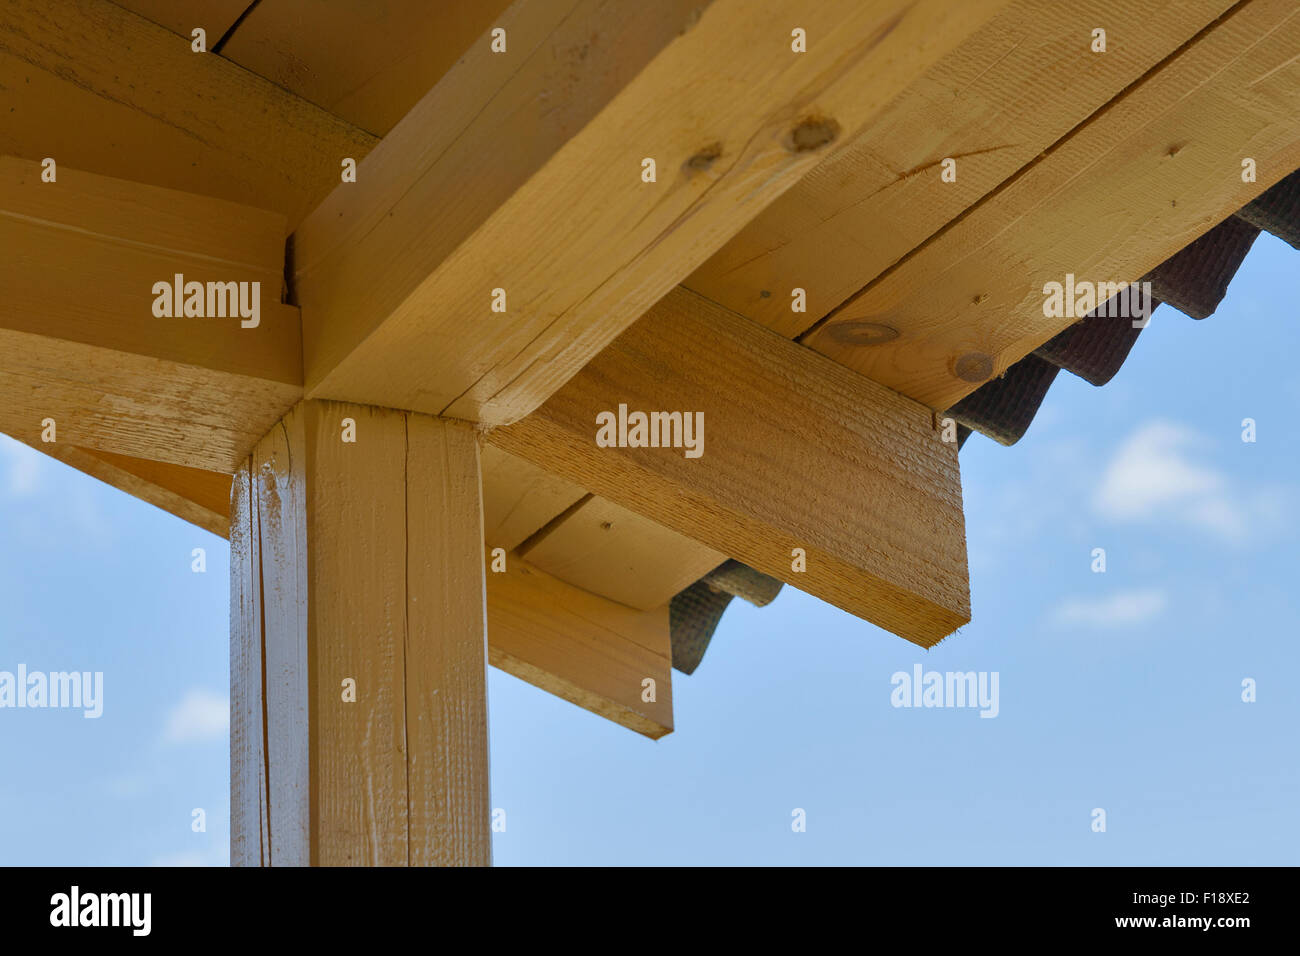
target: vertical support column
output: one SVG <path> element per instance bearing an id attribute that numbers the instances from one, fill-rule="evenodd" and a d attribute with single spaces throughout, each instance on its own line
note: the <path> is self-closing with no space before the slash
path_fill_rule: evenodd
<path id="1" fill-rule="evenodd" d="M 304 401 L 262 439 L 233 483 L 231 509 L 231 860 L 234 865 L 488 865 L 490 858 L 486 709 L 485 585 L 478 448 L 471 426 L 423 415 L 334 402 Z"/>

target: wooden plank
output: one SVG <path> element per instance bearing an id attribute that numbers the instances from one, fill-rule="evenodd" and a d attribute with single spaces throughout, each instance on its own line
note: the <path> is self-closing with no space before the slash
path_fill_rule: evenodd
<path id="1" fill-rule="evenodd" d="M 340 180 L 342 157 L 364 157 L 376 139 L 263 79 L 215 55 L 192 53 L 189 40 L 106 0 L 67 0 L 54 16 L 45 0 L 9 0 L 0 19 L 0 116 L 0 153 L 37 161 L 51 156 L 61 165 L 225 199 L 280 212 L 292 229 Z"/>
<path id="2" fill-rule="evenodd" d="M 472 428 L 419 415 L 406 415 L 406 548 L 407 600 L 405 745 L 408 753 L 409 865 L 448 865 L 491 862 L 486 676 L 487 656 L 483 534 L 478 443 Z"/>
<path id="3" fill-rule="evenodd" d="M 313 732 L 312 719 L 318 704 L 332 712 L 339 701 L 338 689 L 326 703 L 313 667 L 324 648 L 316 647 L 317 659 L 309 657 L 315 588 L 309 578 L 310 549 L 307 482 L 314 478 L 307 445 L 307 410 L 297 407 L 264 437 L 250 456 L 249 470 L 259 557 L 252 586 L 259 590 L 260 621 L 250 626 L 259 639 L 266 762 L 268 851 L 271 866 L 304 866 L 320 861 L 315 845 L 319 813 L 313 818 L 312 803 L 323 798 L 331 811 L 336 810 L 336 793 L 322 793 L 313 759 L 322 740 Z M 367 675 L 347 669 L 344 673 L 370 692 L 363 705 L 368 718 L 382 705 L 386 684 L 364 682 Z M 391 794 L 383 790 L 385 776 L 391 778 L 391 758 L 379 757 L 380 814 L 390 809 Z M 375 768 L 365 759 L 361 779 L 368 779 Z M 250 629 L 249 623 L 231 621 L 232 632 Z M 351 820 L 326 818 L 338 828 L 356 820 Z M 361 743 L 355 734 L 344 738 L 353 747 Z M 357 604 L 364 608 L 369 595 L 363 590 Z M 327 570 L 335 569 L 329 555 L 322 555 Z M 232 551 L 231 566 L 246 563 Z M 375 832 L 361 828 L 362 840 Z M 375 831 L 382 831 L 383 825 L 387 820 L 376 822 Z M 326 624 L 332 637 L 335 626 Z"/>
<path id="4" fill-rule="evenodd" d="M 1258 0 L 1238 6 L 944 231 L 905 257 L 803 339 L 810 347 L 936 409 L 947 408 L 1069 325 L 1074 318 L 1045 318 L 1043 285 L 1072 275 L 1091 282 L 1134 281 L 1300 165 L 1300 60 L 1300 10 L 1285 0 Z M 880 323 L 899 331 L 895 340 L 871 346 L 853 344 L 852 323 Z M 1259 181 L 1242 183 L 1242 159 L 1256 160 Z"/>
<path id="5" fill-rule="evenodd" d="M 542 689 L 655 740 L 672 731 L 671 650 L 667 605 L 648 611 L 636 611 L 560 581 L 512 554 L 507 557 L 507 571 L 487 575 L 489 648 L 491 664 Z M 654 681 L 654 700 L 647 700 L 646 678 Z"/>
<path id="6" fill-rule="evenodd" d="M 221 537 L 229 537 L 229 513 L 232 476 L 72 446 L 57 442 L 28 441 L 29 446 L 122 491 Z"/>
<path id="7" fill-rule="evenodd" d="M 506 0 L 438 0 L 386 0 L 381 4 L 370 0 L 268 0 L 254 6 L 223 49 L 222 55 L 378 137 L 386 134 L 476 41 L 488 44 L 487 31 L 509 4 Z"/>
<path id="8" fill-rule="evenodd" d="M 944 0 L 829 0 L 812 6 L 787 0 L 716 0 L 700 12 L 697 0 L 660 3 L 521 0 L 501 17 L 512 52 L 497 54 L 477 44 L 361 164 L 358 183 L 341 185 L 299 228 L 292 239 L 296 296 L 304 311 L 304 353 L 309 396 L 365 400 L 497 425 L 527 414 L 740 227 L 843 142 L 853 138 L 890 100 L 1007 2 L 974 0 L 955 8 Z M 806 28 L 814 52 L 791 52 L 791 27 Z M 657 158 L 658 182 L 641 182 L 641 159 Z M 506 315 L 489 309 L 496 288 L 506 290 Z"/>
<path id="9" fill-rule="evenodd" d="M 231 537 L 249 551 L 254 529 L 258 536 L 257 588 L 264 597 L 260 621 L 232 620 L 232 635 L 246 654 L 249 628 L 259 636 L 264 662 L 269 843 L 272 865 L 490 864 L 486 721 L 483 565 L 477 450 L 468 426 L 385 409 L 306 401 L 294 409 L 256 448 L 247 466 L 253 514 L 231 513 L 249 526 L 249 538 Z M 343 442 L 342 419 L 354 419 L 356 443 Z M 252 776 L 248 771 L 234 805 L 245 806 Z M 247 688 L 231 684 L 238 708 L 246 705 Z M 231 569 L 252 567 L 250 556 L 234 554 Z M 348 680 L 355 681 L 355 701 L 348 700 Z M 251 843 L 246 832 L 231 838 Z"/>
<path id="10" fill-rule="evenodd" d="M 511 551 L 557 516 L 587 495 L 583 488 L 488 444 L 481 450 L 484 508 L 484 537 L 486 546 Z"/>
<path id="11" fill-rule="evenodd" d="M 671 731 L 671 650 L 667 606 L 641 613 L 563 582 L 509 554 L 506 572 L 487 575 L 489 663 L 519 678 L 638 733 L 657 738 Z M 231 619 L 261 620 L 261 595 L 248 577 L 257 566 L 259 538 L 248 525 L 249 477 L 247 466 L 236 472 L 233 490 L 230 477 L 63 445 L 35 443 L 33 448 L 219 535 L 232 537 L 232 605 L 245 608 Z M 237 853 L 232 847 L 232 863 L 258 864 L 257 848 L 268 845 L 257 829 L 270 822 L 257 816 L 266 800 L 257 798 L 265 787 L 260 696 L 242 703 L 248 712 L 232 710 L 232 755 L 232 774 L 249 773 L 249 778 L 232 782 L 232 792 L 239 792 L 246 823 L 236 828 L 240 836 Z M 247 685 L 256 677 L 255 695 L 261 694 L 261 648 L 243 630 L 232 636 L 232 664 L 232 679 Z M 507 459 L 541 471 L 490 446 L 481 449 L 486 490 L 486 461 Z M 645 701 L 641 681 L 648 677 L 656 682 L 656 701 Z M 527 495 L 518 508 L 530 510 Z M 507 542 L 510 534 L 486 541 Z M 485 514 L 493 512 L 484 498 Z M 515 527 L 509 519 L 501 527 Z M 238 514 L 232 527 L 230 513 Z"/>
<path id="12" fill-rule="evenodd" d="M 824 162 L 756 217 L 682 284 L 793 339 L 1030 162 L 1230 7 L 1236 0 L 1192 0 L 1180 4 L 1138 5 L 1125 0 L 1018 0 L 983 27 L 901 95 L 862 136 Z M 1109 45 L 1104 55 L 1090 51 L 1091 31 L 1104 27 Z M 956 158 L 956 179 L 950 183 L 940 179 L 944 158 Z M 807 312 L 793 311 L 791 289 L 805 290 Z"/>
<path id="13" fill-rule="evenodd" d="M 680 288 L 668 296 L 526 420 L 489 432 L 491 443 L 585 485 L 598 494 L 921 645 L 929 647 L 969 619 L 969 595 L 956 444 L 943 442 L 928 409 Z M 618 413 L 620 404 L 630 411 L 680 411 L 702 415 L 706 427 L 698 458 L 677 447 L 598 447 L 596 424 L 601 413 Z M 792 550 L 805 550 L 806 572 L 792 569 Z"/>
<path id="14" fill-rule="evenodd" d="M 565 582 L 639 610 L 648 610 L 665 605 L 677 594 L 725 561 L 727 556 L 600 497 L 591 494 L 522 545 L 518 552 L 532 565 Z"/>
<path id="15" fill-rule="evenodd" d="M 55 183 L 42 182 L 39 164 L 0 156 L 0 245 L 10 252 L 0 258 L 0 287 L 6 291 L 0 326 L 0 427 L 28 442 L 38 439 L 44 419 L 53 418 L 62 443 L 230 474 L 256 441 L 302 394 L 300 325 L 296 308 L 281 304 L 284 217 L 225 201 L 59 167 Z M 174 285 L 178 274 L 187 282 L 224 284 L 210 304 L 224 306 L 228 317 L 158 316 L 155 283 Z M 257 316 L 244 319 L 226 297 L 224 283 L 238 283 L 250 294 L 240 302 Z"/>
<path id="16" fill-rule="evenodd" d="M 30 429 L 26 440 L 30 446 L 139 499 L 225 538 L 229 532 L 229 502 L 231 475 L 69 445 L 63 442 L 44 443 L 33 434 L 40 429 Z M 481 451 L 485 546 L 510 551 L 588 493 L 583 488 L 492 446 L 486 446 Z"/>
<path id="17" fill-rule="evenodd" d="M 267 866 L 271 863 L 267 788 L 266 723 L 264 718 L 261 566 L 260 535 L 251 469 L 247 465 L 235 474 L 232 484 L 228 524 L 230 528 L 230 616 L 231 630 L 230 657 L 230 777 L 231 799 L 230 866 Z"/>
<path id="18" fill-rule="evenodd" d="M 206 31 L 208 49 L 210 50 L 251 4 L 252 0 L 113 0 L 117 5 L 125 8 L 189 41 L 194 28 L 201 27 Z"/>

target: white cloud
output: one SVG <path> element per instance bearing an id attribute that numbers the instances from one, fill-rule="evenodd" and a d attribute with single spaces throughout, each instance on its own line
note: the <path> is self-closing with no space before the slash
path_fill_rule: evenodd
<path id="1" fill-rule="evenodd" d="M 225 735 L 229 727 L 229 702 L 227 698 L 201 689 L 193 689 L 187 693 L 180 703 L 173 709 L 168 718 L 164 739 L 170 743 L 181 743 L 216 739 Z"/>
<path id="2" fill-rule="evenodd" d="M 1204 450 L 1206 442 L 1190 429 L 1161 420 L 1145 423 L 1124 441 L 1106 468 L 1093 495 L 1093 507 L 1099 514 L 1116 522 L 1161 521 L 1190 524 L 1226 540 L 1240 542 L 1248 537 L 1258 510 L 1249 496 L 1234 487 L 1223 473 L 1193 460 L 1193 453 Z"/>
<path id="3" fill-rule="evenodd" d="M 1102 628 L 1119 628 L 1144 622 L 1161 614 L 1168 603 L 1164 590 L 1148 589 L 1122 592 L 1101 599 L 1071 599 L 1064 602 L 1057 610 L 1054 616 L 1055 624 L 1066 626 L 1084 626 Z"/>

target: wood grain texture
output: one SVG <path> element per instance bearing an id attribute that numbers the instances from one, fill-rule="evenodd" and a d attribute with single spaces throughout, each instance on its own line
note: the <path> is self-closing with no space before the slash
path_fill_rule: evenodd
<path id="1" fill-rule="evenodd" d="M 231 582 L 230 587 L 230 773 L 231 803 L 230 866 L 270 866 L 271 858 L 268 806 L 265 715 L 260 531 L 254 494 L 256 484 L 251 459 L 233 477 L 229 509 Z"/>
<path id="2" fill-rule="evenodd" d="M 408 753 L 409 863 L 413 865 L 491 864 L 486 678 L 487 657 L 483 530 L 477 438 L 471 428 L 421 415 L 407 415 L 407 497 L 406 552 L 407 567 L 406 690 L 406 745 Z"/>
<path id="3" fill-rule="evenodd" d="M 0 25 L 0 153 L 38 161 L 48 156 L 69 167 L 230 200 L 281 213 L 291 229 L 340 182 L 340 162 L 343 156 L 364 157 L 376 138 L 217 55 L 192 53 L 189 40 L 106 0 L 68 0 L 59 4 L 56 16 L 44 0 L 7 0 Z"/>
<path id="4" fill-rule="evenodd" d="M 1036 157 L 1231 6 L 1234 0 L 1196 0 L 1175 4 L 1134 4 L 1127 0 L 1017 0 L 959 46 L 896 99 L 859 138 L 822 163 L 758 216 L 682 283 L 688 287 L 793 339 Z M 1107 53 L 1090 52 L 1091 31 L 1098 26 L 1107 30 Z M 956 181 L 942 182 L 940 163 L 946 158 L 956 158 Z M 792 311 L 791 288 L 805 289 L 807 312 Z"/>
<path id="5" fill-rule="evenodd" d="M 368 407 L 307 401 L 295 407 L 257 446 L 248 465 L 252 514 L 231 513 L 248 527 L 248 538 L 232 529 L 232 569 L 250 566 L 255 521 L 261 614 L 259 623 L 231 619 L 241 649 L 248 629 L 260 630 L 265 689 L 268 841 L 272 865 L 477 865 L 491 863 L 487 790 L 483 561 L 477 452 L 469 426 Z M 341 441 L 344 417 L 355 420 L 356 443 Z M 355 702 L 343 701 L 343 681 L 355 680 Z"/>
<path id="6" fill-rule="evenodd" d="M 301 397 L 301 338 L 297 308 L 281 304 L 284 217 L 226 201 L 59 167 L 56 182 L 42 183 L 38 163 L 0 156 L 0 242 L 8 252 L 0 260 L 0 284 L 5 297 L 0 326 L 0 427 L 26 441 L 38 439 L 43 418 L 55 418 L 61 443 L 231 474 L 263 433 Z M 256 328 L 242 328 L 241 318 L 156 317 L 154 283 L 173 283 L 177 272 L 187 281 L 260 283 L 260 318 Z"/>
<path id="7" fill-rule="evenodd" d="M 476 41 L 488 42 L 486 33 L 509 4 L 506 0 L 388 0 L 378 3 L 371 0 L 265 0 L 254 7 L 222 50 L 222 55 L 378 137 L 386 134 Z"/>
<path id="8" fill-rule="evenodd" d="M 232 480 L 230 475 L 166 464 L 56 442 L 50 443 L 32 440 L 28 446 L 134 497 L 223 538 L 229 537 L 229 512 Z"/>
<path id="9" fill-rule="evenodd" d="M 585 485 L 598 494 L 921 645 L 930 646 L 969 620 L 969 593 L 956 443 L 943 443 L 928 409 L 687 291 L 675 290 L 525 421 L 489 432 L 491 443 Z M 677 448 L 600 448 L 595 443 L 597 413 L 616 409 L 623 402 L 631 409 L 703 412 L 705 424 L 704 455 L 690 460 Z M 807 571 L 792 572 L 791 551 L 805 548 Z"/>
<path id="10" fill-rule="evenodd" d="M 565 582 L 639 610 L 649 610 L 666 605 L 671 598 L 725 561 L 727 556 L 599 496 L 590 495 L 522 545 L 518 552 L 533 566 Z"/>
<path id="11" fill-rule="evenodd" d="M 514 554 L 507 557 L 507 572 L 487 574 L 489 650 L 491 663 L 512 675 L 654 740 L 673 731 L 671 653 L 667 605 L 648 611 L 637 611 L 559 581 Z M 647 702 L 644 679 L 654 680 L 655 700 Z"/>
<path id="12" fill-rule="evenodd" d="M 307 410 L 298 406 L 257 445 L 251 461 L 252 491 L 259 541 L 259 574 L 256 584 L 260 591 L 263 706 L 266 724 L 267 802 L 270 866 L 305 866 L 320 860 L 314 844 L 322 822 L 319 801 L 323 797 L 329 810 L 335 810 L 334 793 L 320 794 L 317 783 L 316 748 L 322 745 L 311 724 L 324 695 L 311 668 L 314 661 L 308 651 L 315 638 L 315 584 L 309 577 L 313 546 L 308 527 L 309 481 L 315 480 L 307 446 Z M 355 737 L 328 741 L 356 747 Z M 335 570 L 329 555 L 322 555 L 328 570 Z M 324 822 L 334 826 L 344 822 L 327 818 Z M 338 704 L 337 691 L 328 706 Z M 337 586 L 339 581 L 330 577 L 327 584 Z"/>
<path id="13" fill-rule="evenodd" d="M 666 605 L 643 613 L 572 586 L 528 566 L 518 555 L 507 555 L 507 572 L 486 576 L 489 663 L 517 677 L 643 735 L 656 738 L 671 731 L 671 653 Z M 32 447 L 172 514 L 229 539 L 238 570 L 232 570 L 232 606 L 244 607 L 239 619 L 261 621 L 262 595 L 246 578 L 259 560 L 259 539 L 248 522 L 250 489 L 247 463 L 236 472 L 233 489 L 231 477 L 54 443 L 35 442 Z M 246 805 L 240 812 L 253 822 L 241 825 L 240 854 L 231 853 L 238 866 L 248 848 L 268 845 L 258 834 L 265 784 L 260 703 L 244 701 L 246 711 L 232 718 L 232 752 L 245 755 L 232 762 L 232 789 Z M 500 546 L 532 521 L 543 524 L 564 508 L 538 510 L 531 493 L 491 507 L 485 497 L 484 513 L 530 512 L 534 517 L 519 525 L 514 517 L 503 521 L 500 527 L 517 529 L 497 538 L 486 537 L 489 546 Z M 247 686 L 253 658 L 242 649 L 250 638 L 241 630 L 232 640 L 232 674 Z M 510 462 L 510 474 L 541 469 L 489 446 L 480 450 L 486 490 L 488 461 Z M 659 688 L 656 702 L 641 701 L 641 679 L 652 677 Z M 256 643 L 256 677 L 260 696 L 261 646 Z M 574 488 L 579 499 L 586 493 L 556 477 L 553 482 Z M 498 473 L 498 486 L 509 483 Z"/>
<path id="14" fill-rule="evenodd" d="M 59 442 L 206 470 L 231 472 L 256 440 L 257 429 L 268 429 L 302 393 L 299 387 L 33 334 L 0 329 L 0 430 L 28 443 L 39 442 L 44 417 L 55 418 Z"/>
<path id="15" fill-rule="evenodd" d="M 0 285 L 5 291 L 5 306 L 0 323 L 6 328 L 288 384 L 301 384 L 301 333 L 296 308 L 280 304 L 284 264 L 284 216 L 225 201 L 60 167 L 56 183 L 41 182 L 41 164 L 2 155 L 0 159 L 0 241 L 7 253 L 0 261 Z M 153 314 L 155 282 L 173 283 L 177 272 L 188 282 L 258 282 L 261 294 L 258 326 L 244 329 L 238 314 L 224 318 L 158 318 Z"/>
<path id="16" fill-rule="evenodd" d="M 854 137 L 898 93 L 1003 5 L 1006 0 L 973 0 L 956 7 L 939 0 L 831 0 L 811 6 L 784 0 L 716 0 L 700 12 L 697 0 L 662 3 L 524 0 L 502 15 L 513 52 L 497 55 L 477 44 L 361 164 L 358 183 L 341 186 L 305 221 L 292 240 L 296 293 L 304 312 L 304 352 L 309 397 L 351 398 L 498 425 L 526 415 L 748 220 L 816 165 L 831 149 Z M 806 27 L 815 53 L 791 53 L 790 28 Z M 641 158 L 658 161 L 658 183 L 640 182 Z M 508 294 L 505 315 L 489 310 L 494 287 Z"/>
<path id="17" fill-rule="evenodd" d="M 484 509 L 484 542 L 489 549 L 499 547 L 507 551 L 512 550 L 586 495 L 584 488 L 490 445 L 481 448 Z"/>
<path id="18" fill-rule="evenodd" d="M 971 352 L 990 357 L 995 376 L 1075 320 L 1043 317 L 1044 283 L 1065 281 L 1066 273 L 1091 281 L 1134 281 L 1300 165 L 1300 66 L 1300 9 L 1286 0 L 1255 0 L 1240 4 L 952 224 L 870 284 L 803 339 L 810 347 L 936 409 L 946 409 L 982 384 L 956 376 L 956 359 Z M 864 320 L 898 329 L 898 339 L 869 347 L 844 343 L 844 325 Z M 1242 183 L 1242 158 L 1257 160 L 1258 182 Z"/>
<path id="19" fill-rule="evenodd" d="M 201 27 L 206 31 L 209 50 L 248 8 L 252 0 L 112 0 L 116 5 L 125 8 L 189 41 L 194 27 Z"/>

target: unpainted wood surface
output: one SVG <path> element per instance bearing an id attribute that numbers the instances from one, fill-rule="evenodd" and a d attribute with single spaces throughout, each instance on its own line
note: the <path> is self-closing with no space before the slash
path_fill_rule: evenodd
<path id="1" fill-rule="evenodd" d="M 904 258 L 804 338 L 806 344 L 841 363 L 936 409 L 946 409 L 983 383 L 958 377 L 957 362 L 965 356 L 988 357 L 995 376 L 1075 320 L 1043 316 L 1044 283 L 1065 281 L 1067 273 L 1095 282 L 1135 281 L 1300 165 L 1300 8 L 1288 0 L 1254 0 L 1239 6 L 943 231 Z M 868 347 L 844 342 L 845 324 L 862 321 L 887 325 L 901 333 L 895 340 Z M 1258 181 L 1242 182 L 1242 159 L 1256 159 Z"/>
<path id="2" fill-rule="evenodd" d="M 487 574 L 487 599 L 489 663 L 523 680 L 646 736 L 658 737 L 672 730 L 669 626 L 666 605 L 643 613 L 560 581 L 508 554 L 506 573 Z M 233 490 L 231 477 L 56 443 L 33 442 L 32 447 L 104 482 L 230 540 L 238 569 L 231 601 L 248 603 L 244 616 L 261 621 L 261 596 L 246 579 L 249 561 L 256 562 L 259 547 L 248 520 L 249 481 L 247 467 L 236 472 Z M 564 509 L 536 508 L 547 496 L 524 494 L 492 508 L 485 497 L 484 514 L 516 512 L 516 517 L 501 521 L 502 534 L 494 538 L 485 528 L 487 545 L 511 548 L 505 543 L 535 519 L 539 527 Z M 486 489 L 489 460 L 497 462 L 498 486 L 508 486 L 510 477 L 539 468 L 487 445 L 480 450 Z M 659 688 L 656 702 L 643 701 L 641 679 L 652 677 Z M 251 666 L 239 643 L 233 668 Z M 239 748 L 253 747 L 252 738 L 239 736 Z M 242 789 L 257 822 L 258 806 Z M 534 516 L 520 525 L 517 514 L 528 511 Z M 245 835 L 257 844 L 255 825 Z M 262 778 L 253 774 L 249 779 L 264 786 Z M 231 526 L 231 507 L 239 517 Z M 252 773 L 245 761 L 240 772 Z M 260 648 L 257 677 L 260 683 Z"/>
<path id="3" fill-rule="evenodd" d="M 230 551 L 230 791 L 231 797 L 230 866 L 268 866 L 271 862 L 268 807 L 263 642 L 260 531 L 253 491 L 257 483 L 248 463 L 233 478 L 229 509 Z"/>
<path id="4" fill-rule="evenodd" d="M 472 49 L 361 164 L 358 182 L 338 188 L 294 233 L 293 254 L 297 300 L 304 309 L 304 351 L 309 396 L 355 399 L 493 424 L 510 422 L 524 416 L 753 216 L 876 116 L 885 104 L 1006 3 L 1002 0 L 975 0 L 956 6 L 935 0 L 836 0 L 810 5 L 781 0 L 716 0 L 700 13 L 694 0 L 654 4 L 577 0 L 565 3 L 519 2 L 503 16 L 513 52 L 494 56 L 482 43 Z M 791 26 L 806 28 L 814 53 L 791 53 Z M 640 181 L 643 157 L 657 159 L 658 182 Z M 491 312 L 492 289 L 505 289 L 507 313 Z"/>
<path id="5" fill-rule="evenodd" d="M 0 430 L 26 443 L 39 442 L 45 418 L 56 420 L 58 440 L 68 444 L 211 471 L 231 472 L 256 441 L 259 428 L 265 433 L 301 395 L 301 387 L 92 346 L 38 334 L 0 330 Z"/>
<path id="6" fill-rule="evenodd" d="M 245 617 L 259 609 L 241 598 L 231 634 L 241 661 L 261 650 L 265 664 L 265 741 L 270 858 L 275 865 L 490 864 L 486 726 L 483 561 L 477 450 L 468 426 L 382 409 L 306 401 L 260 442 L 236 488 L 234 518 L 249 528 L 246 539 L 232 527 L 232 590 L 243 593 L 246 567 L 260 597 L 260 626 Z M 232 707 L 249 710 L 243 665 L 232 672 Z M 231 847 L 250 845 L 249 812 L 237 816 Z M 249 806 L 253 771 L 244 770 L 231 806 Z M 341 441 L 343 418 L 355 420 L 357 441 Z M 251 504 L 247 517 L 240 511 L 238 490 L 247 483 Z M 355 680 L 356 702 L 343 701 L 343 681 Z"/>
<path id="7" fill-rule="evenodd" d="M 48 443 L 33 439 L 28 442 L 29 446 L 132 496 L 221 537 L 229 537 L 229 514 L 232 480 L 230 475 L 149 461 L 98 450 L 81 448 L 56 441 Z"/>
<path id="8" fill-rule="evenodd" d="M 568 583 L 639 610 L 648 610 L 668 604 L 671 598 L 725 561 L 727 556 L 599 496 L 590 495 L 521 546 L 519 552 L 532 565 Z"/>
<path id="9" fill-rule="evenodd" d="M 553 519 L 587 494 L 583 488 L 535 465 L 490 445 L 481 448 L 483 483 L 485 545 L 489 548 L 501 548 L 509 552 L 537 532 Z"/>
<path id="10" fill-rule="evenodd" d="M 106 0 L 62 0 L 55 11 L 46 0 L 6 0 L 0 32 L 0 153 L 37 161 L 49 156 L 68 167 L 230 200 L 282 213 L 291 229 L 339 183 L 342 157 L 363 157 L 377 140 L 338 118 L 218 55 L 192 53 L 189 39 Z"/>
<path id="11" fill-rule="evenodd" d="M 39 163 L 0 156 L 0 283 L 5 299 L 0 320 L 0 428 L 26 441 L 38 440 L 47 417 L 55 420 L 59 442 L 228 474 L 278 418 L 301 397 L 301 342 L 298 309 L 281 303 L 284 216 L 221 200 L 99 175 L 59 165 L 55 182 L 42 182 Z M 155 282 L 174 284 L 178 272 L 187 281 L 260 283 L 259 325 L 244 329 L 241 316 L 195 317 L 154 315 Z"/>
<path id="12" fill-rule="evenodd" d="M 252 0 L 113 0 L 113 2 L 188 40 L 192 38 L 192 30 L 198 26 L 206 31 L 208 49 L 211 49 L 252 3 Z"/>
<path id="13" fill-rule="evenodd" d="M 281 304 L 284 261 L 284 216 L 227 201 L 60 167 L 55 182 L 42 182 L 40 163 L 0 155 L 0 244 L 7 252 L 0 260 L 0 287 L 6 291 L 0 327 L 282 383 L 301 384 L 301 337 L 297 309 Z M 257 282 L 260 293 L 259 325 L 245 329 L 238 314 L 224 318 L 176 316 L 180 304 L 172 302 L 173 318 L 155 317 L 153 284 L 162 281 L 173 287 L 177 273 L 187 282 Z"/>
<path id="14" fill-rule="evenodd" d="M 507 0 L 328 0 L 261 0 L 239 26 L 222 51 L 222 55 L 378 137 L 387 133 L 475 42 L 488 43 L 487 32 L 509 5 Z"/>
<path id="15" fill-rule="evenodd" d="M 493 665 L 540 688 L 655 740 L 673 731 L 671 653 L 667 605 L 647 611 L 637 611 L 565 583 L 528 564 L 516 554 L 510 554 L 505 572 L 487 574 L 490 661 Z M 648 700 L 646 678 L 653 681 L 654 700 Z"/>
<path id="16" fill-rule="evenodd" d="M 1017 0 L 960 45 L 897 98 L 859 138 L 822 163 L 758 216 L 682 283 L 688 287 L 793 339 L 1034 159 L 1231 6 L 1234 0 L 1193 0 L 1172 4 L 1136 4 L 1128 0 Z M 1093 28 L 1106 29 L 1107 51 L 1096 54 L 1090 49 Z M 791 290 L 804 289 L 807 311 L 793 311 Z M 941 162 L 955 158 L 956 180 L 943 182 Z"/>
<path id="17" fill-rule="evenodd" d="M 969 620 L 969 593 L 956 444 L 943 442 L 928 409 L 681 288 L 670 294 L 529 418 L 489 432 L 491 443 L 589 487 L 591 491 L 924 646 L 930 646 Z M 703 456 L 691 459 L 679 448 L 600 448 L 594 443 L 598 413 L 616 410 L 621 402 L 631 410 L 703 412 L 705 424 Z M 807 570 L 792 570 L 792 549 L 805 550 Z"/>

